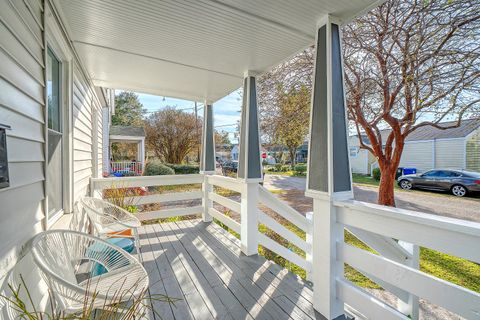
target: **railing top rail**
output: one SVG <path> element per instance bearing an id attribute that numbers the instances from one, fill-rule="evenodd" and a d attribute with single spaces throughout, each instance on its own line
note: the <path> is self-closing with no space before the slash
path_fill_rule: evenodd
<path id="1" fill-rule="evenodd" d="M 174 185 L 189 184 L 193 184 L 202 183 L 204 175 L 202 174 L 187 174 L 183 175 L 172 175 L 150 176 L 115 177 L 101 178 L 91 178 L 92 189 L 96 190 L 110 188 L 117 188 L 136 187 L 151 186 Z"/>
<path id="2" fill-rule="evenodd" d="M 426 213 L 404 209 L 390 207 L 353 200 L 346 201 L 338 201 L 334 202 L 335 206 L 354 210 L 372 215 L 382 216 L 387 218 L 396 219 L 408 222 L 416 223 L 433 227 L 475 236 L 480 237 L 480 223 L 447 217 Z"/>

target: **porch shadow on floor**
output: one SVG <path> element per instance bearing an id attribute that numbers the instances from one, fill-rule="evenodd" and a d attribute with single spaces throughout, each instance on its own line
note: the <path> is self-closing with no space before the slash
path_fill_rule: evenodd
<path id="1" fill-rule="evenodd" d="M 214 223 L 204 223 L 200 220 L 183 221 L 143 226 L 139 231 L 141 240 L 141 249 L 145 267 L 150 277 L 150 294 L 165 294 L 173 298 L 181 298 L 173 305 L 157 301 L 152 304 L 156 314 L 156 319 L 213 319 L 324 319 L 313 308 L 311 287 L 293 274 L 260 256 L 248 257 L 240 253 L 240 241 Z"/>

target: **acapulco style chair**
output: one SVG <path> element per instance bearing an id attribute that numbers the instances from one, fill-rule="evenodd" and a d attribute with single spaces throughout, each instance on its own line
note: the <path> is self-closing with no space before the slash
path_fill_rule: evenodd
<path id="1" fill-rule="evenodd" d="M 93 225 L 97 235 L 102 238 L 117 237 L 126 237 L 120 233 L 128 229 L 132 229 L 137 254 L 141 260 L 139 235 L 138 234 L 138 229 L 141 225 L 140 220 L 124 209 L 109 202 L 102 199 L 90 197 L 85 197 L 80 200 L 82 205 Z"/>
<path id="2" fill-rule="evenodd" d="M 137 299 L 143 299 L 149 284 L 147 272 L 137 259 L 123 250 L 99 238 L 76 231 L 66 230 L 51 230 L 40 233 L 33 238 L 32 245 L 32 251 L 33 259 L 40 269 L 52 293 L 58 309 L 68 314 L 80 312 L 87 307 L 97 309 L 111 310 L 112 305 L 120 309 L 119 304 Z M 100 275 L 95 275 L 94 269 L 100 264 L 108 271 Z"/>

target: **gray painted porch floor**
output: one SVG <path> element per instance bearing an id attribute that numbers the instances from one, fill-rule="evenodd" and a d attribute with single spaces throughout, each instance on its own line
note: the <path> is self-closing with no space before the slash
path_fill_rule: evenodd
<path id="1" fill-rule="evenodd" d="M 240 253 L 240 243 L 237 239 L 214 223 L 204 223 L 200 220 L 185 221 L 148 225 L 143 226 L 139 231 L 144 265 L 150 277 L 150 294 L 165 294 L 172 298 L 180 298 L 174 305 L 154 300 L 155 319 L 320 319 L 324 318 L 314 311 L 312 304 L 312 290 L 296 276 L 272 262 L 258 256 L 248 257 Z"/>

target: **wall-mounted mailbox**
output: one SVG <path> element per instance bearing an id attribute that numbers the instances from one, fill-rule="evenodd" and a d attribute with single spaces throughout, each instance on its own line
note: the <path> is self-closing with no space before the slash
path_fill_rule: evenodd
<path id="1" fill-rule="evenodd" d="M 10 183 L 9 179 L 8 164 L 7 146 L 6 131 L 10 129 L 10 127 L 6 125 L 0 124 L 0 189 L 3 188 L 9 187 Z"/>

